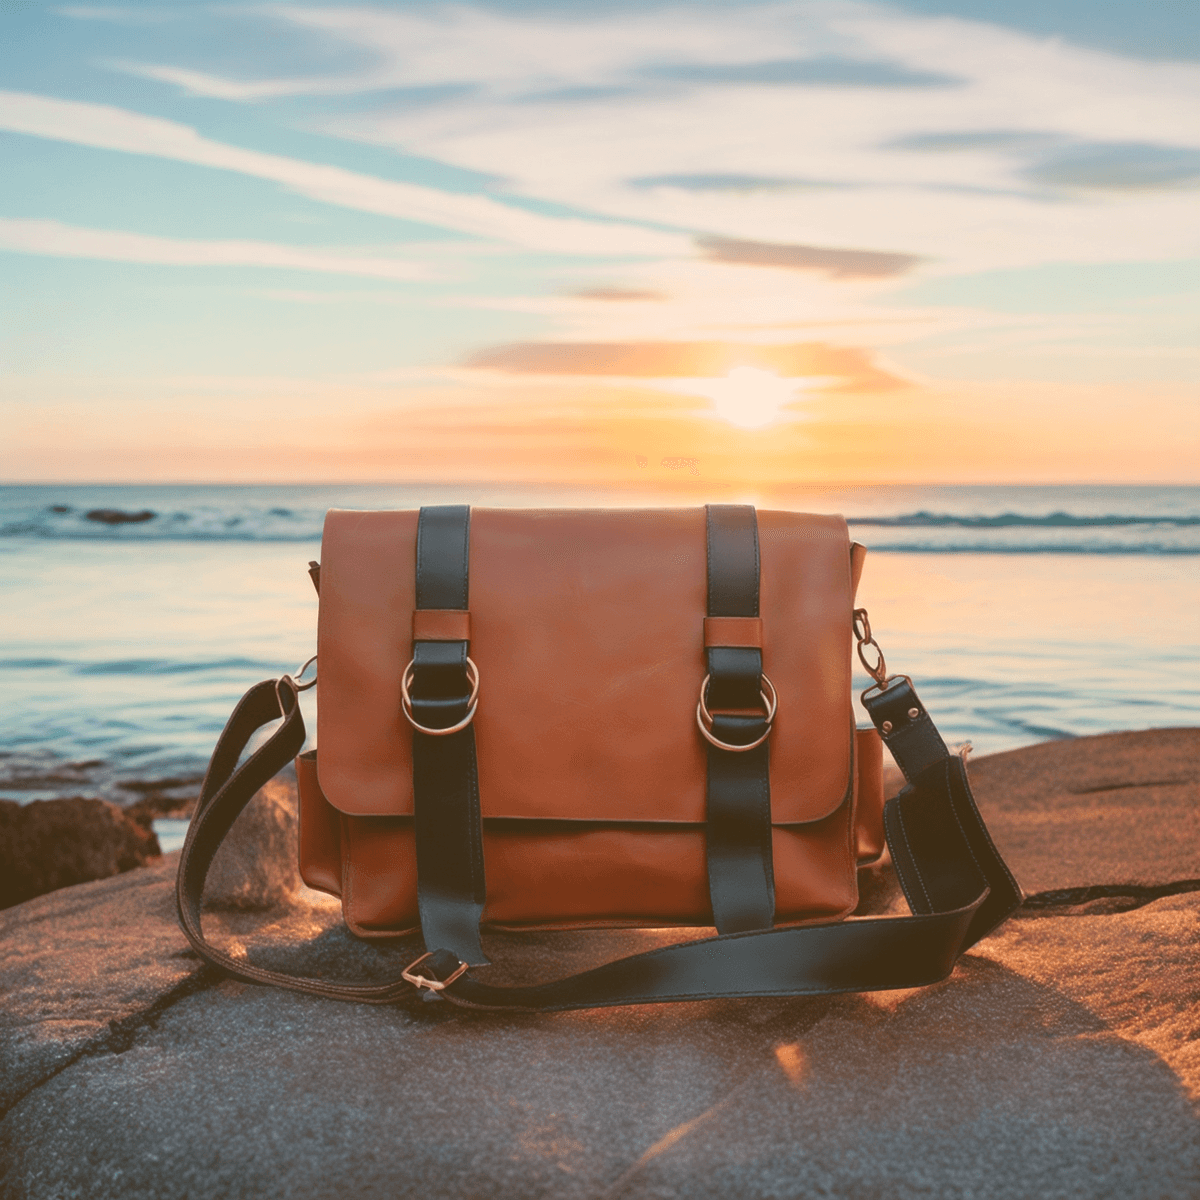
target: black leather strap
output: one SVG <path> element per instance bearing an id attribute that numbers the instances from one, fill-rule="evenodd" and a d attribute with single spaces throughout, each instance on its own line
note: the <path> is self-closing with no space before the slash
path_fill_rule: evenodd
<path id="1" fill-rule="evenodd" d="M 712 998 L 817 994 L 923 986 L 947 977 L 961 954 L 1010 915 L 1021 902 L 1021 892 L 995 848 L 974 803 L 962 760 L 948 754 L 908 778 L 908 787 L 884 807 L 888 843 L 914 916 L 846 920 L 834 923 L 726 935 L 662 948 L 536 987 L 496 988 L 465 972 L 439 994 L 462 1007 L 523 1011 L 541 1011 Z M 399 977 L 381 983 L 359 984 L 288 975 L 256 966 L 218 950 L 204 938 L 200 921 L 202 887 L 217 847 L 255 791 L 292 760 L 305 740 L 294 684 L 288 678 L 257 684 L 237 705 L 218 741 L 181 857 L 177 888 L 180 923 L 191 945 L 205 961 L 247 981 L 274 985 L 335 999 L 384 1004 L 412 995 L 412 985 Z M 462 964 L 451 951 L 439 950 L 418 969 L 425 978 L 448 979 Z M 238 757 L 258 729 L 283 715 L 283 724 L 238 768 Z"/>
<path id="2" fill-rule="evenodd" d="M 440 737 L 413 731 L 414 830 L 418 875 L 418 901 L 422 932 L 427 949 L 449 951 L 462 961 L 478 965 L 488 962 L 478 938 L 485 897 L 485 888 L 476 751 L 473 726 Z M 420 510 L 416 549 L 416 609 L 467 609 L 469 604 L 469 506 L 429 506 Z M 428 728 L 448 728 L 466 716 L 469 694 L 466 641 L 417 641 L 413 648 L 412 712 L 417 723 Z"/>
<path id="3" fill-rule="evenodd" d="M 979 877 L 1002 880 L 981 903 L 969 930 L 972 942 L 1003 920 L 1011 910 L 1005 907 L 1014 891 L 1019 904 L 1020 892 L 981 821 L 966 819 L 944 829 L 942 812 L 924 796 L 931 790 L 967 788 L 965 769 L 957 756 L 952 756 L 909 678 L 901 676 L 889 681 L 885 689 L 870 689 L 863 696 L 864 705 L 909 784 L 884 813 L 885 831 L 894 863 L 910 907 L 918 914 L 935 912 L 936 906 L 973 892 Z M 949 770 L 948 782 L 942 777 Z"/>
<path id="4" fill-rule="evenodd" d="M 774 917 L 774 889 L 768 741 L 748 751 L 732 752 L 707 744 L 707 869 L 714 923 L 721 934 L 771 928 Z M 751 505 L 708 505 L 707 510 L 707 609 L 709 617 L 757 617 L 759 613 L 759 560 L 756 511 Z M 724 743 L 744 746 L 761 736 L 765 727 L 760 717 L 728 710 L 761 710 L 762 650 L 756 647 L 716 647 L 706 649 L 706 665 L 710 680 L 706 702 L 713 715 L 712 734 Z"/>
<path id="5" fill-rule="evenodd" d="M 303 747 L 306 735 L 294 680 L 288 677 L 258 683 L 245 694 L 233 711 L 216 744 L 181 853 L 176 885 L 177 908 L 181 927 L 190 944 L 204 961 L 238 978 L 334 999 L 373 1003 L 390 1003 L 413 989 L 401 977 L 381 984 L 355 984 L 293 975 L 252 965 L 242 957 L 236 958 L 212 945 L 204 936 L 201 921 L 201 905 L 204 883 L 217 850 L 242 810 L 260 788 L 293 760 Z M 282 723 L 240 767 L 238 760 L 254 735 L 266 725 L 282 717 Z"/>
<path id="6" fill-rule="evenodd" d="M 885 689 L 870 688 L 863 696 L 863 703 L 893 757 L 908 779 L 918 776 L 930 765 L 945 758 L 949 752 L 930 716 L 918 698 L 911 682 L 905 675 L 889 680 Z"/>

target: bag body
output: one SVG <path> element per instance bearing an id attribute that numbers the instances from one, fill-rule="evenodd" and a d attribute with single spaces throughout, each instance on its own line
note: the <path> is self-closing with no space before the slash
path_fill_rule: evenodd
<path id="1" fill-rule="evenodd" d="M 705 508 L 654 510 L 473 510 L 468 521 L 469 651 L 480 681 L 474 729 L 485 880 L 484 925 L 504 928 L 714 924 L 706 858 L 707 745 L 695 715 L 707 669 L 709 549 Z M 418 512 L 331 511 L 326 520 L 320 568 L 318 747 L 296 761 L 301 800 L 300 868 L 306 884 L 341 897 L 347 926 L 359 936 L 393 936 L 419 926 L 413 779 L 413 731 L 402 710 L 401 681 L 414 653 Z M 857 866 L 882 852 L 882 745 L 875 729 L 855 730 L 851 689 L 852 611 L 864 554 L 839 517 L 759 510 L 756 516 L 759 612 L 733 635 L 760 644 L 763 672 L 774 686 L 778 704 L 767 746 L 775 925 L 835 919 L 857 904 Z"/>
<path id="2" fill-rule="evenodd" d="M 976 809 L 963 760 L 949 751 L 907 676 L 890 675 L 855 594 L 866 551 L 850 541 L 843 518 L 724 505 L 666 510 L 503 510 L 441 505 L 410 512 L 329 512 L 320 562 L 309 566 L 320 596 L 318 747 L 306 753 L 299 682 L 288 674 L 256 685 L 239 701 L 216 744 L 181 855 L 176 890 L 181 929 L 204 961 L 242 979 L 347 1001 L 392 1004 L 419 993 L 467 1008 L 525 1012 L 730 997 L 817 995 L 921 986 L 947 977 L 961 954 L 1012 914 L 1023 898 Z M 294 759 L 300 788 L 300 873 L 308 885 L 341 897 L 347 927 L 367 939 L 420 931 L 427 951 L 395 977 L 368 983 L 287 974 L 209 943 L 201 927 L 204 884 L 219 846 L 255 792 Z M 516 987 L 493 985 L 473 971 L 487 965 L 479 930 L 714 925 L 717 935 L 658 948 L 560 979 Z M 886 849 L 913 915 L 855 919 L 858 867 Z M 851 689 L 851 641 L 873 683 L 860 697 L 873 726 L 856 730 Z M 882 749 L 886 744 L 907 785 L 883 804 Z M 269 724 L 276 728 L 247 755 L 249 743 Z"/>

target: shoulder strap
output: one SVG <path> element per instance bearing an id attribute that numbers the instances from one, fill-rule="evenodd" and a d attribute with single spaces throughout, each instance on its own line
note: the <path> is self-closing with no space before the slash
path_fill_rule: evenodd
<path id="1" fill-rule="evenodd" d="M 583 973 L 533 987 L 498 987 L 479 980 L 451 951 L 436 948 L 390 982 L 358 984 L 290 975 L 255 966 L 222 952 L 206 940 L 201 929 L 201 898 L 205 878 L 219 844 L 254 793 L 301 750 L 305 734 L 294 681 L 288 676 L 254 686 L 238 704 L 217 743 L 181 856 L 177 887 L 180 923 L 191 945 L 204 960 L 246 981 L 275 985 L 336 999 L 383 1004 L 394 1002 L 416 987 L 437 993 L 458 1006 L 488 1010 L 545 1011 L 713 998 L 821 994 L 917 987 L 948 977 L 959 955 L 1008 917 L 1022 901 L 1021 891 L 996 849 L 976 808 L 961 758 L 949 753 L 907 679 L 895 681 L 863 701 L 909 782 L 885 807 L 885 828 L 894 863 L 913 914 L 729 934 L 675 945 L 621 959 Z M 259 728 L 282 717 L 282 725 L 238 767 L 239 756 Z"/>

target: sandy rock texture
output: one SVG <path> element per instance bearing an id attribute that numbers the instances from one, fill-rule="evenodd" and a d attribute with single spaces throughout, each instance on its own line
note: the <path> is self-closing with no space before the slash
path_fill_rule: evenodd
<path id="1" fill-rule="evenodd" d="M 1017 875 L 1027 893 L 1107 884 L 1157 886 L 1179 880 L 1200 880 L 1200 729 L 1158 729 L 1044 743 L 983 758 L 971 764 L 972 784 L 988 807 L 987 816 L 1002 854 L 1021 867 Z"/>
<path id="2" fill-rule="evenodd" d="M 982 809 L 1032 900 L 1021 914 L 966 955 L 951 980 L 929 989 L 821 999 L 723 1001 L 525 1017 L 465 1013 L 416 999 L 388 1008 L 340 1004 L 224 980 L 199 966 L 173 924 L 172 856 L 155 866 L 43 897 L 0 914 L 0 1196 L 8 1197 L 515 1197 L 1181 1197 L 1200 1194 L 1200 871 L 1174 876 L 1196 846 L 1177 848 L 1152 828 L 1156 821 L 1193 819 L 1200 802 L 1198 731 L 1180 730 L 1056 743 L 980 760 L 973 770 Z M 343 932 L 336 903 L 300 888 L 270 909 L 215 908 L 205 919 L 211 936 L 266 965 L 377 978 L 415 956 L 414 945 L 363 945 Z M 655 931 L 527 935 L 487 937 L 498 975 L 542 979 L 671 939 Z M 1067 839 L 1091 821 L 1113 821 L 1125 844 L 1097 856 L 1094 872 Z M 893 904 L 885 872 L 876 872 L 864 905 L 877 911 Z"/>
<path id="3" fill-rule="evenodd" d="M 298 814 L 295 785 L 274 779 L 262 789 L 245 809 L 216 855 L 208 877 L 205 896 L 208 906 L 250 910 L 265 909 L 287 902 L 302 886 L 296 861 Z"/>

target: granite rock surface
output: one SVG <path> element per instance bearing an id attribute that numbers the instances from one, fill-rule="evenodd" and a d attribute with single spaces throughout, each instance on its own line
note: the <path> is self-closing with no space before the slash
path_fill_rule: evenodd
<path id="1" fill-rule="evenodd" d="M 302 886 L 296 862 L 298 812 L 295 785 L 276 779 L 267 784 L 247 806 L 217 852 L 208 876 L 205 899 L 208 906 L 248 910 L 267 909 L 287 902 Z"/>
<path id="2" fill-rule="evenodd" d="M 725 1001 L 522 1017 L 473 1014 L 419 1001 L 383 1008 L 335 1003 L 221 979 L 196 961 L 175 926 L 171 891 L 174 856 L 141 870 L 41 897 L 0 914 L 0 1197 L 434 1196 L 479 1197 L 1196 1197 L 1200 1190 L 1200 882 L 1187 854 L 1151 827 L 1166 815 L 1181 830 L 1200 805 L 1197 730 L 1052 743 L 973 764 L 981 809 L 1032 900 L 1018 916 L 966 955 L 950 980 L 928 989 L 842 997 Z M 300 887 L 269 909 L 218 907 L 205 917 L 211 937 L 265 965 L 370 978 L 392 973 L 415 953 L 414 945 L 364 945 L 343 932 L 336 902 Z M 498 976 L 544 979 L 672 939 L 656 930 L 589 934 L 526 934 L 486 938 Z M 1089 862 L 1065 846 L 1073 794 L 1080 827 L 1111 820 L 1126 841 Z M 864 910 L 889 911 L 896 899 L 885 867 L 864 877 Z"/>

